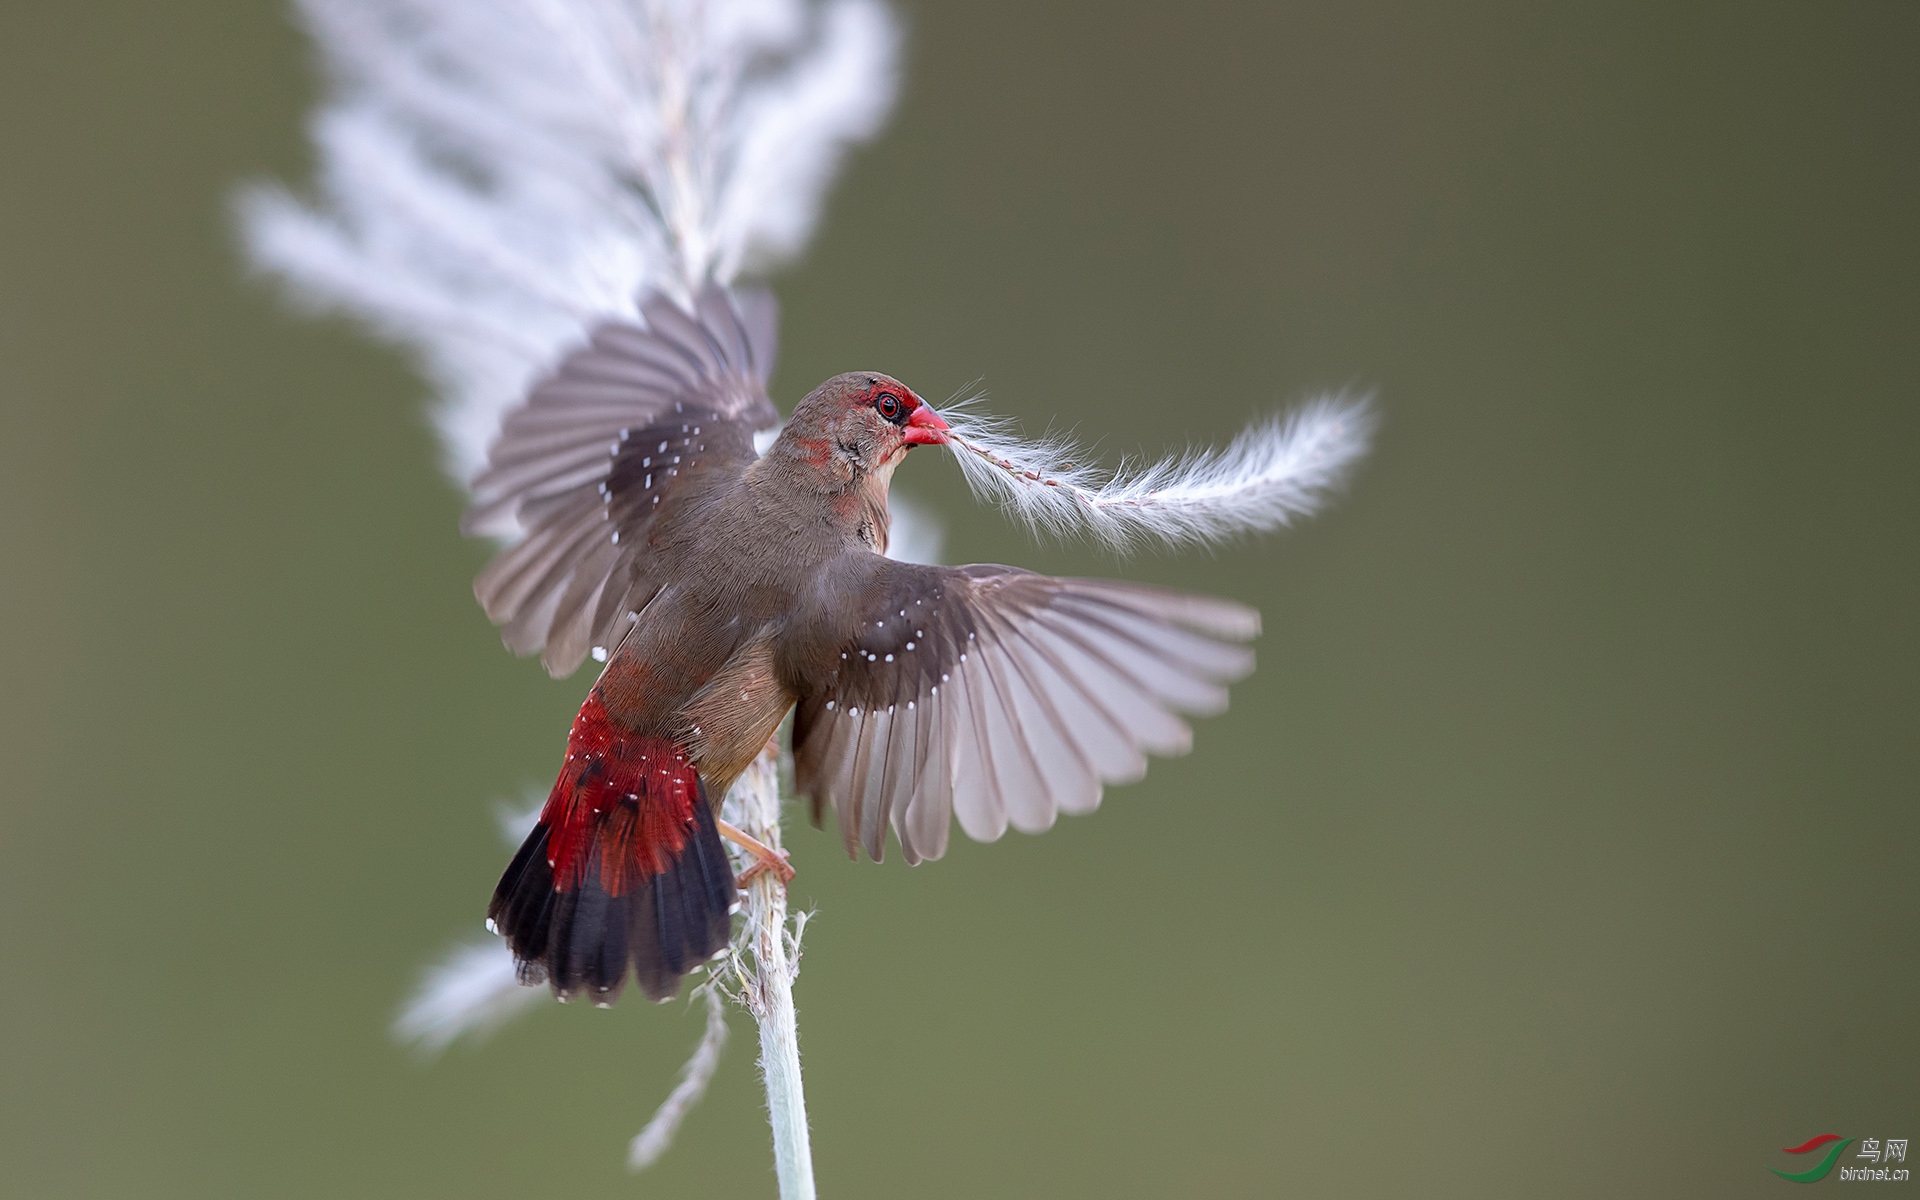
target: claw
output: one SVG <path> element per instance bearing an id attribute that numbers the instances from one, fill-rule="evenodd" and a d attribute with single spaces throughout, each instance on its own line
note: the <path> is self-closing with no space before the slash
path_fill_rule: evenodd
<path id="1" fill-rule="evenodd" d="M 769 847 L 726 821 L 716 821 L 716 827 L 721 836 L 744 848 L 757 860 L 738 876 L 737 883 L 743 887 L 761 873 L 772 873 L 784 887 L 793 879 L 796 870 L 789 864 L 787 852 Z"/>
<path id="2" fill-rule="evenodd" d="M 744 886 L 761 873 L 771 873 L 778 879 L 782 886 L 788 884 L 796 874 L 795 869 L 789 864 L 787 852 L 782 851 L 772 852 L 775 857 L 759 858 L 738 876 L 737 884 Z"/>

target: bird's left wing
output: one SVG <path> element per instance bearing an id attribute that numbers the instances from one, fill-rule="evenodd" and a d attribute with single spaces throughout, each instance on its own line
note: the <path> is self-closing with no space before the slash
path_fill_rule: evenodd
<path id="1" fill-rule="evenodd" d="M 604 322 L 506 417 L 484 468 L 471 482 L 473 503 L 462 522 L 466 532 L 519 534 L 477 577 L 474 592 L 509 648 L 522 655 L 539 652 L 550 674 L 570 674 L 591 651 L 604 658 L 662 582 L 650 568 L 646 537 L 663 502 L 684 494 L 701 472 L 737 471 L 755 458 L 753 434 L 777 426 L 780 416 L 765 392 L 776 354 L 777 311 L 771 294 L 708 285 L 696 295 L 692 313 L 657 292 L 640 304 L 644 324 L 621 320 Z"/>
<path id="2" fill-rule="evenodd" d="M 975 840 L 995 840 L 1009 825 L 1030 833 L 1050 827 L 1059 812 L 1088 812 L 1098 805 L 1103 783 L 1135 780 L 1145 772 L 1144 753 L 1179 754 L 1190 748 L 1191 733 L 1175 712 L 1208 713 L 1225 708 L 1227 683 L 1252 670 L 1252 651 L 1237 643 L 1258 634 L 1258 613 L 1237 603 L 1108 581 L 1054 578 L 1004 566 L 930 567 L 871 558 L 847 568 L 857 578 L 821 605 L 822 616 L 802 635 L 813 648 L 789 667 L 801 693 L 792 731 L 798 790 L 812 798 L 816 820 L 827 803 L 833 805 L 850 853 L 860 844 L 878 861 L 891 825 L 910 863 L 944 854 L 952 818 Z"/>

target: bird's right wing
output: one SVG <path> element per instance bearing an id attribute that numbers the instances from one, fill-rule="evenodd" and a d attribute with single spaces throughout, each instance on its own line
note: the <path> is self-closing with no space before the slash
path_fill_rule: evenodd
<path id="1" fill-rule="evenodd" d="M 776 355 L 777 311 L 771 293 L 729 290 L 710 283 L 697 294 L 692 314 L 656 292 L 640 305 L 645 325 L 619 320 L 604 322 L 506 417 L 484 468 L 471 482 L 473 503 L 462 521 L 465 532 L 519 535 L 476 578 L 475 594 L 509 648 L 521 655 L 539 652 L 549 673 L 564 677 L 591 652 L 604 658 L 662 582 L 651 569 L 646 544 L 655 513 L 703 473 L 741 470 L 755 458 L 753 434 L 776 426 L 780 418 L 765 389 Z"/>
<path id="2" fill-rule="evenodd" d="M 792 731 L 798 790 L 812 798 L 816 816 L 831 802 L 850 853 L 860 844 L 878 861 L 890 824 L 911 863 L 943 854 L 952 818 L 974 839 L 993 841 L 1010 825 L 1030 833 L 1048 828 L 1059 812 L 1087 812 L 1098 806 L 1103 783 L 1135 780 L 1145 772 L 1145 753 L 1178 754 L 1189 749 L 1192 734 L 1175 712 L 1214 713 L 1226 707 L 1226 684 L 1252 670 L 1252 651 L 1239 644 L 1260 630 L 1256 611 L 1232 602 L 1116 582 L 1054 578 L 1003 566 L 928 567 L 875 558 L 847 566 L 858 578 L 821 606 L 836 615 L 802 634 L 815 648 L 791 669 L 802 690 Z"/>

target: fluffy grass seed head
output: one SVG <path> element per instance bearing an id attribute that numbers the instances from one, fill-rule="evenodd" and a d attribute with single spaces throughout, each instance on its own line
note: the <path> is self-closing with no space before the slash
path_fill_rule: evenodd
<path id="1" fill-rule="evenodd" d="M 1110 472 L 1091 464 L 1088 451 L 1057 435 L 1029 441 L 1015 436 L 1008 421 L 983 415 L 966 402 L 943 413 L 953 430 L 948 444 L 974 494 L 995 503 L 1032 530 L 1063 537 L 1083 537 L 1117 551 L 1145 546 L 1215 545 L 1240 535 L 1273 531 L 1313 512 L 1339 487 L 1368 446 L 1375 422 L 1369 398 L 1331 395 L 1251 425 L 1225 447 L 1195 450 L 1149 462 L 1124 462 Z"/>

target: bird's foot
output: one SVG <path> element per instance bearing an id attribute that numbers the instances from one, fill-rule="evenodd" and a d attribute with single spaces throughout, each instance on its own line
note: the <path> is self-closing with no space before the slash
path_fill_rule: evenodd
<path id="1" fill-rule="evenodd" d="M 787 852 L 771 848 L 752 836 L 724 821 L 716 821 L 716 827 L 721 836 L 748 851 L 757 860 L 738 876 L 737 883 L 743 887 L 762 872 L 773 874 L 784 887 L 795 877 L 795 869 L 789 864 Z"/>

